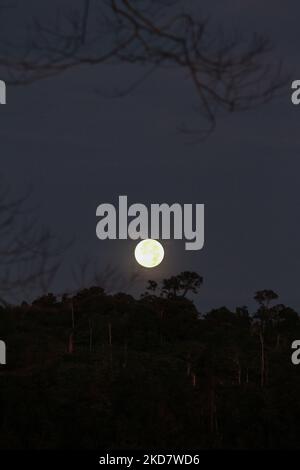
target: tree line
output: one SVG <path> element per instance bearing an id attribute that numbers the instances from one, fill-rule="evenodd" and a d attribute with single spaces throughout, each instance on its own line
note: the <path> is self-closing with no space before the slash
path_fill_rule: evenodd
<path id="1" fill-rule="evenodd" d="M 217 448 L 299 448 L 300 388 L 299 372 L 291 361 L 291 344 L 300 334 L 299 316 L 293 309 L 278 302 L 277 294 L 269 289 L 256 292 L 257 310 L 251 314 L 245 306 L 230 310 L 224 306 L 201 314 L 189 297 L 200 290 L 203 280 L 197 273 L 184 272 L 157 283 L 151 280 L 140 300 L 125 293 L 107 294 L 99 285 L 84 289 L 73 295 L 64 295 L 58 299 L 51 293 L 38 298 L 30 304 L 2 307 L 0 313 L 0 332 L 7 345 L 7 366 L 0 368 L 0 416 L 1 448 L 103 448 L 107 449 L 120 448 L 130 449 L 149 448 L 192 448 L 196 449 Z"/>

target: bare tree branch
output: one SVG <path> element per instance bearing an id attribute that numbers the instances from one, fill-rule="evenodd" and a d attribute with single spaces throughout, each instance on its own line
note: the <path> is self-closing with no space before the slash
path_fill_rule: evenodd
<path id="1" fill-rule="evenodd" d="M 84 65 L 92 65 L 112 63 L 124 63 L 149 66 L 151 71 L 160 67 L 166 67 L 181 71 L 188 77 L 195 90 L 197 98 L 197 110 L 206 123 L 205 127 L 193 129 L 182 125 L 182 131 L 195 132 L 203 138 L 215 128 L 218 113 L 242 111 L 267 102 L 279 93 L 287 82 L 288 77 L 283 73 L 281 62 L 272 60 L 272 45 L 268 39 L 262 35 L 254 34 L 251 38 L 246 38 L 237 32 L 225 35 L 223 31 L 214 26 L 205 18 L 196 18 L 183 1 L 133 0 L 104 0 L 100 2 L 84 0 L 77 6 L 70 5 L 57 11 L 53 20 L 44 21 L 35 19 L 27 36 L 27 43 L 14 54 L 0 53 L 0 69 L 6 72 L 6 80 L 13 84 L 25 84 L 61 73 L 67 70 Z M 142 74 L 142 78 L 135 80 L 133 84 L 124 88 L 127 93 L 144 81 L 148 74 Z"/>
<path id="2" fill-rule="evenodd" d="M 90 287 L 91 285 L 103 288 L 107 294 L 112 294 L 121 291 L 125 291 L 133 285 L 139 278 L 138 272 L 134 271 L 125 276 L 118 267 L 108 264 L 102 268 L 99 265 L 99 263 L 86 256 L 85 256 L 73 267 L 72 271 L 75 288 L 70 293 L 74 294 L 83 289 Z"/>
<path id="3" fill-rule="evenodd" d="M 29 191 L 17 199 L 12 196 L 8 186 L 4 184 L 2 179 L 0 198 L 0 303 L 7 305 L 8 303 L 22 300 L 38 293 L 47 293 L 51 283 L 60 266 L 63 254 L 67 248 L 68 244 L 63 244 L 46 228 L 40 228 L 38 221 L 33 215 L 28 203 L 30 195 Z"/>

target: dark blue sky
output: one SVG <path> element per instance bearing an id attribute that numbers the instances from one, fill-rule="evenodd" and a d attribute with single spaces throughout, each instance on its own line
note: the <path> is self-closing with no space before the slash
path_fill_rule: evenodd
<path id="1" fill-rule="evenodd" d="M 49 79 L 24 87 L 8 87 L 8 106 L 1 108 L 1 170 L 16 192 L 31 182 L 35 188 L 33 198 L 38 202 L 41 220 L 64 238 L 76 237 L 76 242 L 66 255 L 64 264 L 53 287 L 60 292 L 72 284 L 70 267 L 86 255 L 97 262 L 100 272 L 108 263 L 117 266 L 126 276 L 134 270 L 138 271 L 142 279 L 159 278 L 184 270 L 195 270 L 205 278 L 198 306 L 204 309 L 225 304 L 231 306 L 250 304 L 254 291 L 270 287 L 279 293 L 281 301 L 300 309 L 298 286 L 300 266 L 299 250 L 300 230 L 299 207 L 299 134 L 300 110 L 290 104 L 288 85 L 287 95 L 266 106 L 244 113 L 226 116 L 218 121 L 217 130 L 206 142 L 192 145 L 175 129 L 183 122 L 197 123 L 197 114 L 194 109 L 196 95 L 188 78 L 173 70 L 158 71 L 130 95 L 119 99 L 109 99 L 109 92 L 133 80 L 140 69 L 124 64 L 120 66 L 101 66 L 70 71 L 59 77 Z M 183 242 L 169 242 L 165 244 L 166 260 L 156 271 L 141 271 L 133 261 L 134 241 L 100 242 L 95 235 L 97 205 L 103 202 L 115 202 L 119 194 L 127 194 L 131 202 L 206 203 L 205 247 L 201 252 L 185 252 Z M 277 49 L 273 58 L 282 57 L 296 80 L 300 76 L 299 29 L 300 4 L 295 1 L 228 1 L 201 2 L 201 11 L 210 15 L 212 21 L 220 21 L 225 30 L 237 26 L 245 32 L 263 32 L 269 35 Z M 21 24 L 32 12 L 19 5 L 18 20 Z"/>

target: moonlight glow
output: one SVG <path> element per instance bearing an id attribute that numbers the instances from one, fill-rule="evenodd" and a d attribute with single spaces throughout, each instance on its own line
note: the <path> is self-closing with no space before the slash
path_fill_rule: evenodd
<path id="1" fill-rule="evenodd" d="M 146 239 L 139 242 L 135 249 L 135 257 L 137 262 L 144 267 L 148 268 L 152 268 L 158 266 L 164 258 L 164 250 L 161 244 L 156 240 L 150 239 Z"/>

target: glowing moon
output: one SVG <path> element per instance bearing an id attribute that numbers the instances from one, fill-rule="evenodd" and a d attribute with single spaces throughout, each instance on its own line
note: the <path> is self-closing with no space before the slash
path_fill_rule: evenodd
<path id="1" fill-rule="evenodd" d="M 148 268 L 152 268 L 158 266 L 164 258 L 164 250 L 161 244 L 156 240 L 150 239 L 146 239 L 139 242 L 135 249 L 135 257 L 137 262 L 142 266 Z"/>

